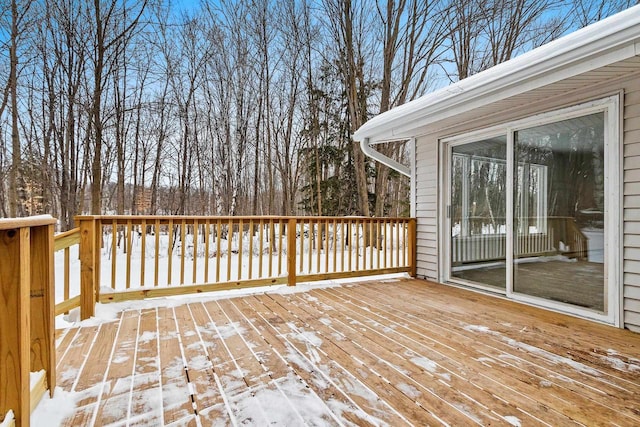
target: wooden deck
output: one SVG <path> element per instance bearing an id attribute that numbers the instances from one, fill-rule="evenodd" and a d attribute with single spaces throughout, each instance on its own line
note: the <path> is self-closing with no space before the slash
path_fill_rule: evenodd
<path id="1" fill-rule="evenodd" d="M 415 280 L 406 279 L 363 283 L 294 294 L 265 294 L 122 313 L 118 321 L 63 331 L 58 339 L 58 385 L 78 398 L 77 412 L 65 425 L 308 425 L 545 425 L 640 425 L 640 335 L 456 288 Z"/>

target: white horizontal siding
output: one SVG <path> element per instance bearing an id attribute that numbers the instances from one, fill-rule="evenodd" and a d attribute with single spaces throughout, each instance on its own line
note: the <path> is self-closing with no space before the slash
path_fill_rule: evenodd
<path id="1" fill-rule="evenodd" d="M 417 275 L 434 281 L 438 279 L 438 248 L 437 244 L 438 228 L 437 214 L 438 208 L 437 200 L 438 196 L 438 154 L 437 141 L 418 140 L 416 146 L 416 206 L 417 228 Z"/>
<path id="2" fill-rule="evenodd" d="M 636 78 L 627 84 L 624 91 L 623 128 L 624 155 L 623 192 L 624 223 L 623 252 L 624 261 L 623 266 L 623 320 L 625 327 L 640 333 L 640 81 Z"/>

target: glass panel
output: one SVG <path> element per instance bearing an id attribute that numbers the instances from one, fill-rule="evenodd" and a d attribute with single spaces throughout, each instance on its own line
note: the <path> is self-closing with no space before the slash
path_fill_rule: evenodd
<path id="1" fill-rule="evenodd" d="M 479 283 L 485 285 L 505 289 L 506 283 L 506 135 L 452 147 L 451 180 L 451 277 Z"/>
<path id="2" fill-rule="evenodd" d="M 604 312 L 604 240 L 605 193 L 604 188 L 604 112 L 589 115 L 515 132 L 515 136 L 514 231 L 514 292 L 535 296 Z"/>

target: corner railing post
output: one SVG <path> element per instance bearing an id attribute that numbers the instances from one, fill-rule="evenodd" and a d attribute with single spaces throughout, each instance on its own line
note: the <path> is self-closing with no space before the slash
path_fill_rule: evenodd
<path id="1" fill-rule="evenodd" d="M 297 222 L 296 218 L 288 218 L 287 235 L 287 262 L 288 286 L 296 286 L 296 241 L 296 226 Z"/>
<path id="2" fill-rule="evenodd" d="M 408 224 L 408 231 L 407 229 L 408 237 L 408 259 L 409 275 L 414 278 L 417 276 L 417 264 L 416 260 L 417 256 L 417 235 L 416 218 L 410 218 Z"/>
<path id="3" fill-rule="evenodd" d="M 0 419 L 3 419 L 9 410 L 13 411 L 16 425 L 28 426 L 30 422 L 30 303 L 29 299 L 30 287 L 30 257 L 29 248 L 30 230 L 26 227 L 21 228 L 5 229 L 0 231 L 0 258 L 2 262 L 0 273 L 0 323 L 2 330 L 0 337 Z"/>
<path id="4" fill-rule="evenodd" d="M 80 230 L 80 238 L 79 251 L 81 268 L 80 299 L 80 316 L 82 321 L 94 316 L 96 297 L 97 279 L 97 275 L 99 264 L 96 260 L 96 250 L 99 254 L 99 248 L 96 241 L 96 221 L 95 217 L 87 216 L 76 217 Z"/>
<path id="5" fill-rule="evenodd" d="M 19 427 L 30 425 L 31 397 L 30 372 L 45 369 L 47 373 L 48 384 L 51 394 L 55 386 L 55 365 L 53 319 L 54 306 L 53 283 L 53 226 L 55 219 L 49 216 L 0 220 L 0 420 L 1 424 L 9 411 L 13 411 L 15 425 Z"/>

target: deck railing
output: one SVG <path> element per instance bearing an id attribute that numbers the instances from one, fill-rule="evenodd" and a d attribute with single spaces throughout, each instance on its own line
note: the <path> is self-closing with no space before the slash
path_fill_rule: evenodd
<path id="1" fill-rule="evenodd" d="M 61 237 L 56 248 L 65 251 L 65 272 L 69 267 L 68 247 L 78 242 L 79 246 L 75 272 L 80 284 L 72 298 L 68 291 L 69 275 L 58 272 L 59 287 L 65 285 L 65 298 L 57 306 L 58 314 L 80 304 L 82 319 L 92 316 L 95 302 L 109 302 L 279 284 L 294 285 L 299 282 L 403 272 L 415 275 L 415 219 L 405 218 L 322 217 L 214 217 L 192 216 L 81 216 L 76 218 L 78 228 Z"/>
<path id="2" fill-rule="evenodd" d="M 55 369 L 54 324 L 53 236 L 55 219 L 48 216 L 17 219 L 0 219 L 0 423 L 11 422 L 18 426 L 29 426 L 31 411 L 46 389 L 53 393 L 56 378 Z M 46 371 L 32 392 L 30 377 L 32 372 L 42 371 Z M 7 419 L 10 410 L 13 415 L 13 422 Z"/>

